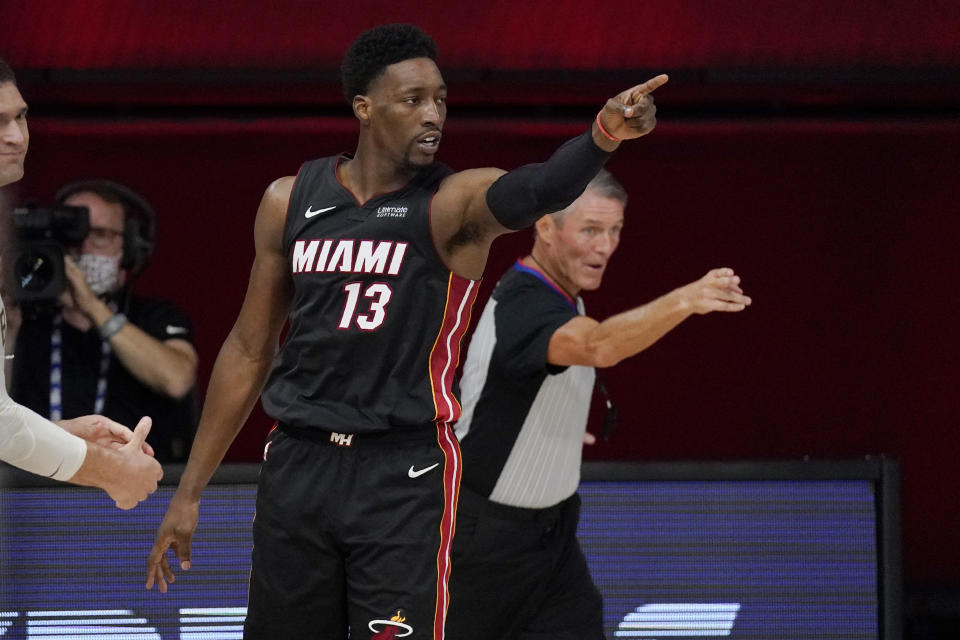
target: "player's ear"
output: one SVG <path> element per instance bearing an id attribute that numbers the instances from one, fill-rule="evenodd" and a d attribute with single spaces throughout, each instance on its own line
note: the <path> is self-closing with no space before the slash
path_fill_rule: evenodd
<path id="1" fill-rule="evenodd" d="M 361 95 L 356 95 L 353 100 L 353 110 L 356 117 L 360 120 L 361 124 L 365 125 L 369 124 L 371 111 L 371 101 L 367 96 Z"/>

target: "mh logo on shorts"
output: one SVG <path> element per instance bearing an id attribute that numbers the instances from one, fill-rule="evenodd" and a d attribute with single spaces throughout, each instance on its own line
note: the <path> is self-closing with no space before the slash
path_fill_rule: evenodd
<path id="1" fill-rule="evenodd" d="M 334 432 L 331 432 L 330 437 L 330 442 L 339 446 L 351 447 L 354 434 L 346 434 Z"/>
<path id="2" fill-rule="evenodd" d="M 369 621 L 368 626 L 369 630 L 373 633 L 371 640 L 389 640 L 408 636 L 413 633 L 413 629 L 410 625 L 404 624 L 406 617 L 403 609 L 398 609 L 396 613 L 388 620 L 379 619 Z"/>

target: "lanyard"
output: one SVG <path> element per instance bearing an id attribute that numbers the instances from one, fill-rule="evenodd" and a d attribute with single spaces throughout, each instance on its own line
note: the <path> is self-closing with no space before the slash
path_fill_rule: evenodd
<path id="1" fill-rule="evenodd" d="M 62 314 L 57 314 L 53 320 L 51 336 L 50 385 L 50 396 L 49 401 L 51 422 L 63 419 L 62 386 L 62 329 L 63 321 Z M 101 355 L 93 413 L 101 414 L 103 410 L 107 388 L 107 379 L 112 351 L 109 340 L 102 340 Z"/>

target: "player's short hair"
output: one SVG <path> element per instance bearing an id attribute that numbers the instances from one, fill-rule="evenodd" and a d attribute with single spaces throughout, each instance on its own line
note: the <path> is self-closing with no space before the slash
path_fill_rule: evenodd
<path id="1" fill-rule="evenodd" d="M 348 48 L 341 65 L 341 76 L 344 95 L 348 103 L 352 104 L 355 96 L 366 94 L 371 83 L 381 74 L 387 66 L 410 59 L 425 57 L 436 61 L 437 47 L 433 39 L 420 28 L 410 24 L 396 23 L 375 27 L 360 34 Z"/>
<path id="2" fill-rule="evenodd" d="M 16 78 L 13 70 L 7 62 L 2 58 L 0 58 L 0 84 L 9 83 L 16 85 Z"/>
<path id="3" fill-rule="evenodd" d="M 600 196 L 616 200 L 620 203 L 622 207 L 626 208 L 628 197 L 626 190 L 623 186 L 608 170 L 601 168 L 597 175 L 589 182 L 583 192 L 592 191 Z M 567 207 L 559 211 L 550 214 L 558 226 L 561 226 L 566 215 L 571 211 L 574 204 L 572 204 Z"/>

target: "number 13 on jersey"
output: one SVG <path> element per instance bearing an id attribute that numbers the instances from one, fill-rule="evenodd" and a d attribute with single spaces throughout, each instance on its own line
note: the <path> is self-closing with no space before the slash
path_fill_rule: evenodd
<path id="1" fill-rule="evenodd" d="M 375 283 L 368 286 L 362 293 L 363 297 L 371 299 L 367 311 L 360 314 L 355 314 L 361 294 L 363 283 L 359 282 L 350 282 L 343 286 L 347 295 L 342 316 L 338 325 L 339 329 L 347 329 L 355 322 L 358 328 L 369 331 L 376 329 L 384 323 L 386 307 L 392 296 L 392 289 L 386 283 Z"/>

